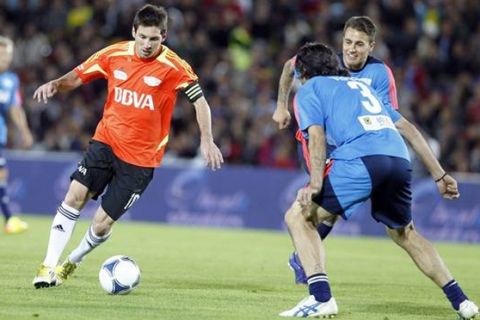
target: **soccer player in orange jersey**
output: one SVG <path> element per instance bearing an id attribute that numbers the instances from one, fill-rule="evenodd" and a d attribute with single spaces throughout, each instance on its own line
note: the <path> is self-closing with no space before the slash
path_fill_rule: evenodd
<path id="1" fill-rule="evenodd" d="M 73 70 L 61 77 L 40 86 L 34 93 L 33 98 L 45 102 L 59 92 L 68 91 L 97 78 L 105 78 L 108 82 L 108 93 L 102 118 L 98 124 L 90 145 L 77 169 L 72 175 L 69 189 L 53 220 L 46 256 L 33 281 L 35 288 L 58 286 L 69 277 L 86 255 L 109 238 L 113 223 L 137 201 L 153 177 L 154 168 L 159 166 L 168 140 L 172 113 L 178 92 L 183 92 L 195 108 L 201 135 L 200 149 L 207 165 L 214 170 L 220 168 L 223 158 L 212 137 L 210 108 L 203 94 L 196 75 L 188 64 L 163 44 L 167 34 L 167 13 L 163 7 L 145 5 L 135 15 L 132 31 L 134 41 L 121 42 L 100 50 Z M 78 246 L 66 259 L 61 266 L 57 266 L 60 257 L 72 233 L 81 210 L 90 199 L 95 199 L 109 186 L 88 230 Z"/>

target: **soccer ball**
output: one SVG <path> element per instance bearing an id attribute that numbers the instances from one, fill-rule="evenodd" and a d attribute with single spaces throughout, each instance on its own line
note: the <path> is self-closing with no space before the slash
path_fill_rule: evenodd
<path id="1" fill-rule="evenodd" d="M 109 258 L 102 264 L 99 274 L 99 281 L 102 287 L 107 293 L 116 295 L 117 294 L 128 294 L 136 287 L 137 287 L 140 281 L 140 271 L 138 266 L 134 260 L 129 257 L 121 255 L 117 255 Z"/>

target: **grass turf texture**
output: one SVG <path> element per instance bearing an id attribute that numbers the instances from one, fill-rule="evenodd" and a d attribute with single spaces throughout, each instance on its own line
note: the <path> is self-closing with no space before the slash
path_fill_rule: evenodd
<path id="1" fill-rule="evenodd" d="M 27 233 L 14 236 L 0 235 L 1 264 L 0 319 L 177 319 L 280 319 L 277 313 L 293 306 L 306 295 L 305 287 L 293 285 L 293 276 L 286 264 L 292 246 L 287 234 L 278 232 L 196 228 L 122 222 L 117 223 L 110 240 L 90 254 L 73 276 L 61 287 L 35 290 L 31 283 L 36 271 L 44 256 L 52 217 L 25 216 L 31 227 Z M 332 236 L 326 242 L 328 259 L 327 266 L 332 289 L 341 310 L 336 319 L 363 320 L 457 319 L 441 291 L 418 271 L 408 256 L 388 239 L 364 238 L 344 238 Z M 435 244 L 453 273 L 471 299 L 480 302 L 480 249 L 479 245 Z M 106 258 L 118 254 L 128 255 L 136 260 L 142 271 L 142 281 L 135 291 L 125 296 L 111 296 L 104 293 L 98 282 L 98 272 L 101 264 Z M 80 220 L 68 248 L 68 252 L 76 246 L 86 230 L 90 221 Z"/>

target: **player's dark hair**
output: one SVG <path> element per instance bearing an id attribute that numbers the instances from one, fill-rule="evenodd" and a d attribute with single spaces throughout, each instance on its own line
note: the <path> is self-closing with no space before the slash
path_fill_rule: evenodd
<path id="1" fill-rule="evenodd" d="M 135 31 L 137 30 L 140 25 L 143 26 L 150 27 L 152 26 L 160 28 L 161 32 L 166 34 L 167 30 L 168 14 L 164 7 L 149 4 L 145 5 L 136 12 L 133 22 L 133 26 Z"/>
<path id="2" fill-rule="evenodd" d="M 376 41 L 375 40 L 376 35 L 377 31 L 377 28 L 373 21 L 367 16 L 354 16 L 350 18 L 349 18 L 345 24 L 344 27 L 343 32 L 345 35 L 345 31 L 349 28 L 351 28 L 358 31 L 366 33 L 368 35 L 370 42 Z"/>
<path id="3" fill-rule="evenodd" d="M 316 76 L 350 76 L 349 72 L 340 65 L 338 57 L 333 50 L 326 45 L 319 43 L 308 43 L 300 48 L 296 56 L 295 68 L 299 75 L 303 78 L 309 79 Z"/>

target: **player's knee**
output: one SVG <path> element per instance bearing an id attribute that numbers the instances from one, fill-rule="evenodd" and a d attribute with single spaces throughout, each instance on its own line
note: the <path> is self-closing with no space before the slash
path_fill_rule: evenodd
<path id="1" fill-rule="evenodd" d="M 96 236 L 102 237 L 110 233 L 112 227 L 113 226 L 105 221 L 98 221 L 94 220 L 92 224 L 93 231 Z"/>
<path id="2" fill-rule="evenodd" d="M 69 206 L 78 210 L 81 210 L 83 207 L 86 201 L 85 202 L 85 197 L 83 197 L 80 195 L 73 193 L 68 192 L 64 200 L 64 203 Z"/>
<path id="3" fill-rule="evenodd" d="M 96 235 L 101 237 L 106 235 L 111 232 L 110 231 L 112 227 L 115 222 L 104 210 L 101 205 L 97 211 L 94 217 L 92 224 L 93 230 L 95 234 Z"/>
<path id="4" fill-rule="evenodd" d="M 291 226 L 289 225 L 291 224 L 293 219 L 292 214 L 293 214 L 290 209 L 288 210 L 287 211 L 284 216 L 284 221 L 287 226 Z"/>
<path id="5" fill-rule="evenodd" d="M 407 225 L 407 226 L 395 229 L 393 229 L 387 228 L 387 232 L 394 242 L 403 247 L 403 246 L 407 245 L 410 240 L 416 235 L 416 230 L 413 225 L 413 223 L 411 223 Z"/>
<path id="6" fill-rule="evenodd" d="M 294 227 L 296 224 L 300 224 L 304 222 L 304 216 L 302 215 L 301 208 L 297 203 L 295 203 L 289 208 L 284 217 L 284 220 L 287 226 L 290 228 Z"/>
<path id="7" fill-rule="evenodd" d="M 400 244 L 401 235 L 402 231 L 397 229 L 391 229 L 387 227 L 386 230 L 386 231 L 389 236 L 395 243 Z"/>
<path id="8" fill-rule="evenodd" d="M 325 218 L 322 222 L 323 223 L 326 225 L 331 226 L 333 226 L 337 221 L 340 216 L 336 215 L 330 215 L 330 216 Z"/>
<path id="9" fill-rule="evenodd" d="M 64 201 L 67 205 L 74 208 L 80 211 L 83 207 L 91 197 L 91 196 L 87 188 L 76 181 L 72 181 L 72 182 L 66 195 Z"/>
<path id="10" fill-rule="evenodd" d="M 10 197 L 9 199 L 8 195 L 3 195 L 0 199 L 0 203 L 3 205 L 8 205 L 10 202 Z"/>
<path id="11" fill-rule="evenodd" d="M 0 183 L 6 183 L 6 182 L 8 179 L 8 171 L 7 169 L 3 167 L 4 168 L 0 168 Z"/>

